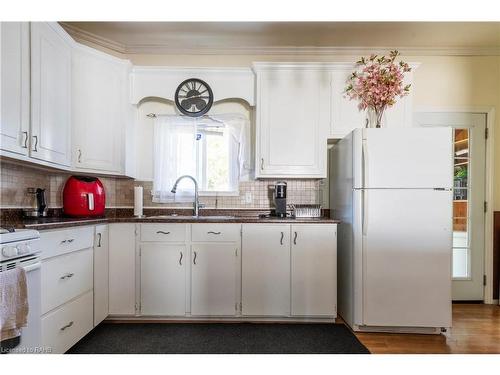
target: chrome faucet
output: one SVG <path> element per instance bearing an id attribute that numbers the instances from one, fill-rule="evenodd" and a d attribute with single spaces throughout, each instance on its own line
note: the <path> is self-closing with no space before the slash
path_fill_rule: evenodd
<path id="1" fill-rule="evenodd" d="M 194 184 L 195 195 L 194 200 L 193 206 L 194 208 L 194 216 L 197 217 L 199 216 L 199 209 L 204 207 L 204 205 L 199 202 L 198 188 L 198 184 L 195 178 L 189 175 L 183 175 L 178 178 L 174 184 L 173 189 L 172 187 L 171 192 L 175 194 L 176 192 L 177 186 L 180 181 L 185 178 L 188 178 L 192 180 Z"/>

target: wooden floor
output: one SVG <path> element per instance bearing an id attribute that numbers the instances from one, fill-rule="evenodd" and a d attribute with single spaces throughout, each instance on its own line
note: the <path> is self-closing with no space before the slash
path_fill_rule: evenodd
<path id="1" fill-rule="evenodd" d="M 400 334 L 364 333 L 355 333 L 359 340 L 374 354 L 400 354 L 451 353 L 463 354 L 482 353 L 493 353 L 500 354 L 500 306 L 496 305 L 468 304 L 453 304 L 453 327 L 449 338 L 442 335 Z"/>

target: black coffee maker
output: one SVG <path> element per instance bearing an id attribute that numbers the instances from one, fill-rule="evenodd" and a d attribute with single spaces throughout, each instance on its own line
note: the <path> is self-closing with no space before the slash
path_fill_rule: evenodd
<path id="1" fill-rule="evenodd" d="M 277 181 L 274 187 L 274 194 L 275 212 L 275 216 L 280 217 L 287 217 L 287 205 L 286 201 L 287 189 L 287 183 L 284 181 Z"/>

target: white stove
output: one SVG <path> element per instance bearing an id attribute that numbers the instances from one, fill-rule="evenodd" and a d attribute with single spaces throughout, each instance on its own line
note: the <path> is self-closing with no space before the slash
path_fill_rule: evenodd
<path id="1" fill-rule="evenodd" d="M 29 229 L 7 230 L 1 229 L 0 234 L 0 244 L 1 248 L 0 257 L 0 273 L 9 271 L 15 268 L 23 268 L 26 274 L 26 278 L 29 310 L 27 320 L 27 326 L 23 328 L 20 338 L 16 338 L 2 341 L 0 339 L 0 351 L 3 353 L 36 353 L 41 344 L 41 261 L 39 257 L 40 249 L 39 241 L 40 235 L 38 231 Z"/>
<path id="2" fill-rule="evenodd" d="M 35 230 L 25 229 L 18 229 L 9 231 L 2 229 L 0 233 L 0 243 L 1 247 L 0 258 L 0 262 L 13 259 L 15 258 L 28 256 L 40 252 L 36 243 L 40 236 L 39 232 Z"/>

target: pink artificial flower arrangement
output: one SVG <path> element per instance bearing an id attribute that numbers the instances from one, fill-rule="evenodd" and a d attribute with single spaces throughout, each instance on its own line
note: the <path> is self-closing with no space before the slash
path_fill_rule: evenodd
<path id="1" fill-rule="evenodd" d="M 382 116 L 386 108 L 395 104 L 398 97 L 401 98 L 408 94 L 411 85 L 403 85 L 404 74 L 411 71 L 411 69 L 408 64 L 402 61 L 396 64 L 395 60 L 400 53 L 397 51 L 391 51 L 389 58 L 382 56 L 372 55 L 367 59 L 363 56 L 356 64 L 362 69 L 352 73 L 348 80 L 349 83 L 345 90 L 346 95 L 352 100 L 357 98 L 359 102 L 358 108 L 361 110 L 370 109 L 374 112 L 376 119 L 376 127 L 380 127 Z"/>

